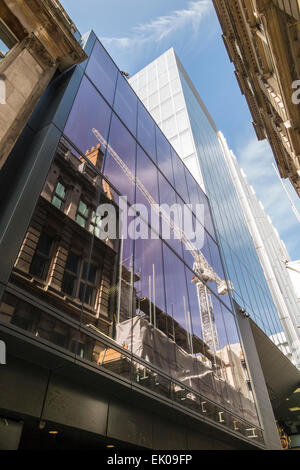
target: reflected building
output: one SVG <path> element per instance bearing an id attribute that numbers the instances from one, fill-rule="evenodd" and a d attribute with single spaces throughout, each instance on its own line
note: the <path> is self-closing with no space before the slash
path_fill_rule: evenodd
<path id="1" fill-rule="evenodd" d="M 4 416 L 22 428 L 21 449 L 40 445 L 49 446 L 49 432 L 57 432 L 64 446 L 74 443 L 72 429 L 79 433 L 81 445 L 102 445 L 131 446 L 156 449 L 243 448 L 277 448 L 279 442 L 270 402 L 265 400 L 263 412 L 256 395 L 254 380 L 248 369 L 248 360 L 242 344 L 231 297 L 231 278 L 225 275 L 208 198 L 94 34 L 82 37 L 82 44 L 89 58 L 85 63 L 55 77 L 24 131 L 1 173 L 2 237 L 1 255 L 7 252 L 1 268 L 0 330 L 11 356 L 9 367 L 0 370 L 5 376 L 5 394 L 0 396 L 0 407 Z M 180 210 L 188 210 L 190 219 L 201 230 L 201 236 L 193 241 L 177 225 Z M 135 236 L 112 236 L 108 230 L 108 210 L 101 212 L 103 205 L 114 208 L 116 224 Z M 173 211 L 160 210 L 157 225 L 150 221 L 142 207 L 152 210 L 155 203 L 174 207 Z M 26 398 L 20 403 L 15 383 Z M 266 386 L 262 379 L 258 386 L 266 392 Z M 31 380 L 24 382 L 24 370 Z M 163 236 L 168 227 L 171 237 Z"/>
<path id="2" fill-rule="evenodd" d="M 285 288 L 288 275 L 280 266 L 281 273 L 278 277 L 270 263 L 282 263 L 282 256 L 278 247 L 274 250 L 264 234 L 267 224 L 262 229 L 258 225 L 254 231 L 252 221 L 258 217 L 258 203 L 249 197 L 250 191 L 243 179 L 239 168 L 228 147 L 225 139 L 219 131 L 174 50 L 171 48 L 132 77 L 130 83 L 142 101 L 174 147 L 178 154 L 209 197 L 217 234 L 224 261 L 226 272 L 234 287 L 232 294 L 238 308 L 245 309 L 258 326 L 271 338 L 282 336 L 282 343 L 287 337 L 294 361 L 299 367 L 299 336 L 296 329 L 298 309 L 291 293 L 291 287 Z M 266 252 L 265 248 L 260 248 L 263 243 L 268 245 L 268 256 L 261 256 Z M 257 237 L 258 229 L 261 233 L 259 242 Z"/>

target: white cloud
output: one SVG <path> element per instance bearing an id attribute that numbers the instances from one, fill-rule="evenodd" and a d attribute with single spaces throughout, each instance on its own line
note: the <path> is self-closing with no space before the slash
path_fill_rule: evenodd
<path id="1" fill-rule="evenodd" d="M 188 26 L 192 27 L 195 34 L 198 32 L 199 25 L 203 19 L 212 9 L 212 4 L 211 0 L 189 1 L 186 9 L 176 10 L 165 16 L 158 17 L 148 23 L 141 24 L 132 28 L 132 34 L 127 37 L 106 37 L 102 38 L 102 42 L 107 46 L 112 45 L 116 47 L 125 49 L 129 47 L 134 47 L 143 45 L 149 42 L 159 42 L 161 41 L 175 32 Z"/>

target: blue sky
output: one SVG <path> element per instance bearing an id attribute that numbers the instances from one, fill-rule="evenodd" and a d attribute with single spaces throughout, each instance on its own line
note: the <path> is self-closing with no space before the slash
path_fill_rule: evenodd
<path id="1" fill-rule="evenodd" d="M 221 29 L 211 0 L 64 0 L 60 0 L 82 34 L 91 29 L 97 34 L 119 67 L 132 75 L 169 48 L 173 47 L 216 123 L 225 136 L 229 145 L 236 155 L 239 162 L 276 228 L 286 245 L 292 259 L 300 259 L 300 248 L 299 237 L 300 225 L 292 211 L 291 206 L 272 167 L 273 157 L 268 142 L 258 142 L 252 126 L 252 120 L 245 99 L 242 95 L 234 75 L 234 69 L 228 58 L 221 36 Z M 300 213 L 300 201 L 289 182 L 285 181 L 287 187 Z"/>

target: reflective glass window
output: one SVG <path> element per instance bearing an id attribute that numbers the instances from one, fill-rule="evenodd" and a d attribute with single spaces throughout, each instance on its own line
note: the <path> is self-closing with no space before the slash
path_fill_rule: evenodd
<path id="1" fill-rule="evenodd" d="M 186 203 L 189 203 L 189 198 L 186 181 L 185 176 L 185 167 L 183 163 L 179 157 L 173 149 L 172 150 L 172 157 L 174 176 L 175 183 L 175 187 L 178 192 L 182 198 Z"/>
<path id="2" fill-rule="evenodd" d="M 32 259 L 29 271 L 32 275 L 37 277 L 43 280 L 46 280 L 48 273 L 51 260 L 51 254 L 52 246 L 54 241 L 54 237 L 45 232 L 42 232 L 39 239 L 34 255 Z"/>
<path id="3" fill-rule="evenodd" d="M 166 332 L 166 314 L 165 301 L 164 282 L 162 256 L 162 243 L 160 239 L 152 240 L 147 240 L 137 239 L 135 245 L 135 270 L 136 278 L 135 287 L 137 295 L 137 301 L 136 310 L 137 314 L 147 319 L 147 321 L 162 331 Z"/>
<path id="4" fill-rule="evenodd" d="M 58 180 L 52 199 L 52 204 L 59 209 L 61 209 L 66 197 L 66 189 L 64 185 L 59 181 Z"/>
<path id="5" fill-rule="evenodd" d="M 136 203 L 138 203 L 146 205 L 148 209 L 148 214 L 150 219 L 151 204 L 153 203 L 159 204 L 158 189 L 158 181 L 157 168 L 140 147 L 138 145 L 137 150 L 137 167 L 136 178 L 137 182 L 136 195 Z M 147 191 L 143 191 L 144 188 Z"/>
<path id="6" fill-rule="evenodd" d="M 109 148 L 107 151 L 104 172 L 109 180 L 118 190 L 123 196 L 127 196 L 129 202 L 134 203 L 135 183 L 135 170 L 136 148 L 136 143 L 134 139 L 114 113 L 112 120 L 109 138 Z"/>
<path id="7" fill-rule="evenodd" d="M 178 202 L 177 195 L 175 191 L 165 178 L 159 173 L 159 186 L 160 206 L 165 205 L 167 206 L 161 208 L 164 210 L 165 218 L 162 214 L 161 219 L 161 234 L 163 239 L 181 256 L 183 256 L 182 249 L 182 245 L 181 240 L 175 237 L 175 233 L 172 226 L 173 222 L 177 226 L 182 227 L 183 221 L 183 215 L 181 206 Z"/>
<path id="8" fill-rule="evenodd" d="M 116 95 L 114 103 L 114 110 L 120 117 L 125 124 L 134 135 L 136 135 L 137 111 L 137 104 L 138 100 L 136 95 L 127 81 L 119 72 L 117 86 Z"/>
<path id="9" fill-rule="evenodd" d="M 172 160 L 171 153 L 171 147 L 168 141 L 156 125 L 156 135 L 157 157 L 157 163 L 161 171 L 168 180 L 174 185 L 174 180 Z"/>
<path id="10" fill-rule="evenodd" d="M 155 162 L 156 159 L 155 142 L 155 133 L 154 122 L 152 118 L 148 112 L 139 101 L 138 108 L 138 140 L 140 144 Z"/>
<path id="11" fill-rule="evenodd" d="M 110 122 L 111 110 L 91 83 L 84 77 L 75 100 L 64 131 L 66 135 L 71 141 L 75 145 L 84 153 L 99 144 L 101 145 L 101 150 L 105 149 Z M 96 134 L 100 136 L 100 141 L 97 137 Z"/>
<path id="12" fill-rule="evenodd" d="M 111 104 L 113 103 L 114 96 L 118 70 L 99 41 L 96 41 L 95 45 L 86 70 L 86 73 L 100 91 L 107 101 Z"/>

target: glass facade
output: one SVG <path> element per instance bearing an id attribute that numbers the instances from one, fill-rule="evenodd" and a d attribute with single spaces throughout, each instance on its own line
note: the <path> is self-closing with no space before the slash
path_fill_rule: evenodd
<path id="1" fill-rule="evenodd" d="M 282 326 L 253 243 L 223 152 L 214 123 L 173 49 L 170 49 L 131 78 L 130 83 L 161 128 L 191 172 L 205 191 L 209 198 L 214 221 L 228 279 L 232 282 L 234 289 L 232 296 L 238 305 L 246 309 L 252 318 L 269 337 L 282 333 Z"/>
<path id="2" fill-rule="evenodd" d="M 0 321 L 10 324 L 43 342 L 52 344 L 90 366 L 132 383 L 140 389 L 209 420 L 257 443 L 264 443 L 246 367 L 214 229 L 207 197 L 97 39 L 91 54 L 54 158 L 11 276 L 10 285 L 0 303 Z M 177 216 L 187 206 L 193 224 L 202 234 L 190 246 L 184 236 L 175 237 Z M 113 207 L 117 230 L 122 226 L 122 236 L 113 236 L 108 229 L 108 213 L 99 213 L 99 206 Z M 149 218 L 143 208 L 150 210 L 154 204 L 176 205 L 168 217 L 161 211 L 158 218 Z M 170 238 L 163 237 L 169 228 Z M 162 84 L 166 81 L 162 71 Z M 163 91 L 167 97 L 170 89 Z"/>

